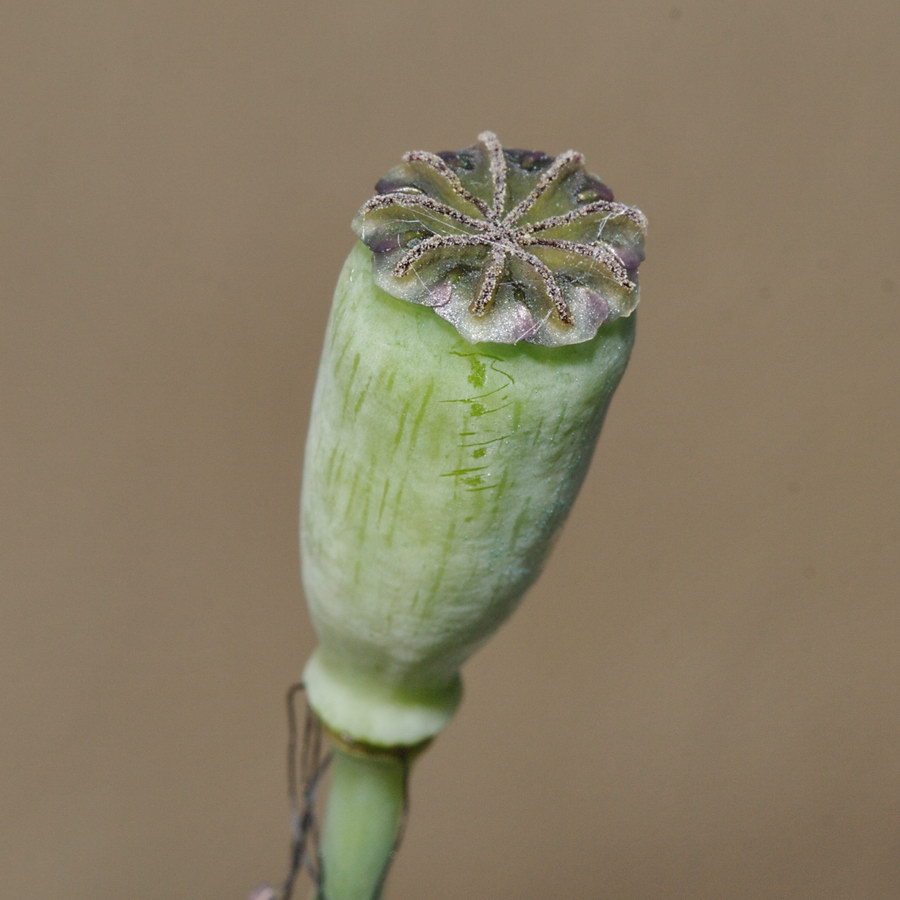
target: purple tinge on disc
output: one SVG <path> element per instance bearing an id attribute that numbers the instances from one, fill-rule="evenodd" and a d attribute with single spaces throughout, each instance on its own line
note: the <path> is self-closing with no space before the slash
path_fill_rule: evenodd
<path id="1" fill-rule="evenodd" d="M 603 324 L 633 313 L 640 297 L 636 271 L 644 257 L 645 218 L 639 210 L 614 201 L 612 191 L 598 178 L 585 171 L 581 155 L 569 150 L 553 158 L 539 151 L 504 150 L 494 134 L 485 131 L 473 147 L 436 154 L 413 150 L 377 183 L 377 194 L 364 204 L 353 221 L 354 230 L 372 252 L 374 282 L 393 297 L 429 307 L 454 326 L 467 341 L 513 343 L 525 341 L 552 347 L 591 340 Z"/>

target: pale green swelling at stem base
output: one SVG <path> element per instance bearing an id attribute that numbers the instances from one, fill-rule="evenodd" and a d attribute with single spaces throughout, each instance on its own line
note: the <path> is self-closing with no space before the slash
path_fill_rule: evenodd
<path id="1" fill-rule="evenodd" d="M 626 366 L 634 336 L 635 317 L 617 319 L 585 343 L 550 348 L 528 344 L 468 343 L 430 309 L 390 297 L 372 283 L 370 250 L 358 243 L 349 255 L 338 282 L 316 388 L 305 462 L 301 523 L 304 585 L 320 644 L 303 673 L 310 705 L 332 730 L 354 741 L 386 747 L 411 746 L 435 736 L 452 716 L 461 695 L 460 665 L 503 621 L 538 574 L 585 475 L 608 404 Z"/>

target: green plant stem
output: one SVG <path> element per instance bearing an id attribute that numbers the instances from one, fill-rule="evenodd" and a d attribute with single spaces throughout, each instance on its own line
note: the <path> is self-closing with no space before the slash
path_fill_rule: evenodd
<path id="1" fill-rule="evenodd" d="M 403 815 L 407 763 L 399 758 L 377 758 L 349 753 L 335 746 L 331 768 L 331 782 L 327 804 L 322 846 L 323 886 L 318 900 L 378 900 L 386 873 L 389 866 Z"/>

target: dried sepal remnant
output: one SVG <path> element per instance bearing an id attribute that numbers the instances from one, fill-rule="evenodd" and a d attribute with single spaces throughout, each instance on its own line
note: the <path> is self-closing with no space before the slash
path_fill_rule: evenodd
<path id="1" fill-rule="evenodd" d="M 637 268 L 642 260 L 646 221 L 641 211 L 615 201 L 611 189 L 584 169 L 582 154 L 570 150 L 553 157 L 538 151 L 504 149 L 494 133 L 483 132 L 474 147 L 438 153 L 412 151 L 376 185 L 377 194 L 362 206 L 353 223 L 357 234 L 373 252 L 374 277 L 378 286 L 393 296 L 433 308 L 470 342 L 532 343 L 553 346 L 590 341 L 602 324 L 633 313 L 639 298 Z"/>

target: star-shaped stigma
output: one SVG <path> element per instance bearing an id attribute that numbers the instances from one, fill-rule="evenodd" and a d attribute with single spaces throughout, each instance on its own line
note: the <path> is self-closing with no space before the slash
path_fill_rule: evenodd
<path id="1" fill-rule="evenodd" d="M 642 259 L 646 219 L 639 210 L 614 201 L 612 193 L 600 180 L 584 171 L 582 155 L 570 149 L 554 158 L 538 151 L 505 150 L 492 132 L 483 132 L 475 147 L 449 152 L 412 151 L 375 186 L 378 193 L 363 205 L 354 221 L 355 231 L 373 252 L 374 278 L 380 287 L 393 296 L 431 307 L 455 326 L 466 340 L 512 343 L 522 340 L 553 346 L 590 340 L 604 323 L 631 314 L 638 302 L 637 268 Z"/>

